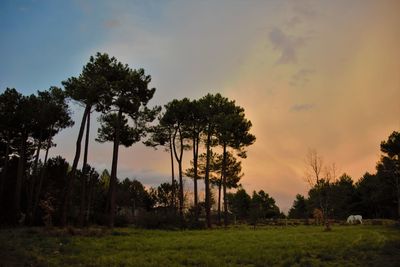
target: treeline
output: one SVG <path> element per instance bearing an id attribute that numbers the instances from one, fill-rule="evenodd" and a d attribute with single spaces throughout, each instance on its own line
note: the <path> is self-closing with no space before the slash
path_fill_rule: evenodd
<path id="1" fill-rule="evenodd" d="M 228 196 L 227 189 L 237 187 L 242 174 L 239 158 L 246 158 L 245 148 L 255 142 L 255 136 L 249 133 L 251 122 L 245 118 L 244 109 L 219 94 L 209 94 L 197 100 L 184 99 L 171 101 L 162 108 L 157 106 L 149 108 L 148 104 L 155 92 L 155 88 L 150 88 L 151 77 L 142 69 L 134 70 L 112 57 L 100 53 L 91 58 L 78 77 L 72 77 L 62 81 L 63 89 L 55 87 L 27 96 L 20 94 L 17 90 L 8 88 L 0 96 L 0 149 L 1 179 L 0 183 L 1 223 L 15 225 L 24 223 L 30 225 L 46 222 L 63 226 L 70 224 L 84 225 L 93 222 L 113 226 L 122 206 L 120 196 L 136 194 L 152 196 L 135 203 L 131 208 L 133 213 L 145 202 L 144 209 L 166 206 L 178 219 L 182 227 L 186 224 L 188 211 L 192 212 L 194 222 L 198 223 L 204 209 L 206 226 L 211 227 L 212 186 L 218 186 L 218 219 L 223 209 L 224 223 L 228 225 Z M 169 190 L 167 199 L 161 194 L 150 194 L 135 182 L 117 180 L 118 152 L 120 145 L 128 147 L 140 141 L 151 147 L 162 147 L 171 154 L 171 183 L 152 191 Z M 76 143 L 75 155 L 71 164 L 60 157 L 48 159 L 49 149 L 55 145 L 52 140 L 59 131 L 73 125 L 68 104 L 69 99 L 84 107 Z M 107 176 L 98 174 L 88 161 L 89 147 L 89 136 L 92 112 L 100 112 L 99 127 L 96 142 L 113 142 L 111 173 Z M 193 178 L 194 203 L 191 207 L 184 200 L 184 176 Z M 198 180 L 204 180 L 205 194 L 204 204 L 199 202 Z M 192 154 L 188 159 L 193 167 L 183 171 L 184 152 Z M 78 166 L 83 151 L 83 166 Z M 175 175 L 176 164 L 179 171 Z M 46 155 L 40 155 L 44 149 Z"/>
<path id="2" fill-rule="evenodd" d="M 344 219 L 353 214 L 359 214 L 366 218 L 387 218 L 396 219 L 400 218 L 400 133 L 395 131 L 386 140 L 381 142 L 380 148 L 382 153 L 381 157 L 376 167 L 376 174 L 365 173 L 363 177 L 354 183 L 352 178 L 346 174 L 344 174 L 335 180 L 328 181 L 325 177 L 321 177 L 319 182 L 314 184 L 308 193 L 307 197 L 298 194 L 288 214 L 289 218 L 300 218 L 305 219 L 313 217 L 313 213 L 316 208 L 326 212 L 327 218 L 334 219 Z M 318 162 L 318 157 L 313 157 L 314 162 Z M 314 171 L 318 165 L 314 164 Z"/>

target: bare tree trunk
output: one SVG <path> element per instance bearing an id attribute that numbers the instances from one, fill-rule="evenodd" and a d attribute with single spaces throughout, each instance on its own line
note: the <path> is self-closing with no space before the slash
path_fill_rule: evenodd
<path id="1" fill-rule="evenodd" d="M 68 177 L 67 184 L 62 203 L 61 214 L 61 226 L 65 226 L 67 223 L 67 215 L 70 202 L 71 195 L 76 172 L 79 161 L 81 150 L 81 144 L 86 122 L 87 116 L 91 109 L 91 105 L 86 105 L 80 127 L 78 137 L 76 143 L 76 151 L 71 171 L 70 172 Z"/>
<path id="2" fill-rule="evenodd" d="M 197 182 L 198 178 L 198 152 L 199 140 L 199 136 L 196 136 L 193 140 L 193 157 L 194 177 L 194 197 L 195 217 L 195 221 L 197 222 L 199 218 L 199 214 L 198 197 L 198 186 Z"/>
<path id="3" fill-rule="evenodd" d="M 400 190 L 398 187 L 397 192 L 397 201 L 398 215 L 398 219 L 400 222 Z"/>
<path id="4" fill-rule="evenodd" d="M 115 195 L 116 193 L 117 173 L 118 157 L 120 138 L 120 128 L 122 117 L 122 111 L 123 110 L 119 109 L 118 113 L 114 139 L 113 150 L 112 166 L 111 173 L 109 191 L 110 199 L 108 225 L 111 228 L 115 227 L 114 226 L 114 222 L 116 209 L 116 199 Z"/>
<path id="5" fill-rule="evenodd" d="M 8 170 L 8 166 L 10 150 L 10 143 L 8 139 L 6 145 L 5 158 L 4 165 L 2 171 L 1 179 L 0 184 L 0 202 L 4 203 L 3 200 L 3 196 L 4 186 Z"/>
<path id="6" fill-rule="evenodd" d="M 227 152 L 226 150 L 227 146 L 225 143 L 223 146 L 223 155 L 222 170 L 223 182 L 222 180 L 223 186 L 223 193 L 224 211 L 224 222 L 225 228 L 228 224 L 228 214 L 227 203 L 226 192 L 227 188 L 226 183 L 227 178 L 226 177 L 226 166 Z"/>
<path id="7" fill-rule="evenodd" d="M 34 194 L 34 190 L 36 182 L 36 176 L 38 162 L 42 143 L 41 137 L 42 139 L 42 134 L 40 134 L 34 162 L 32 170 L 32 174 L 30 176 L 30 183 L 28 197 L 28 210 L 27 215 L 29 224 L 32 225 L 33 223 L 33 214 Z"/>
<path id="8" fill-rule="evenodd" d="M 93 191 L 94 176 L 92 171 L 91 170 L 89 177 L 88 195 L 87 208 L 86 212 L 86 216 L 85 221 L 86 225 L 88 225 L 90 221 L 90 213 L 91 203 Z"/>
<path id="9" fill-rule="evenodd" d="M 172 205 L 174 209 L 176 207 L 175 202 L 175 194 L 176 196 L 175 187 L 175 181 L 174 166 L 174 162 L 173 149 L 172 144 L 173 140 L 172 135 L 170 135 L 169 140 L 170 160 L 171 158 L 171 173 L 172 191 Z"/>
<path id="10" fill-rule="evenodd" d="M 221 176 L 220 180 L 218 184 L 218 224 L 221 225 L 221 197 L 222 181 L 222 173 Z"/>
<path id="11" fill-rule="evenodd" d="M 80 195 L 80 197 L 81 203 L 80 201 L 79 221 L 79 225 L 82 226 L 84 225 L 85 215 L 85 209 L 86 191 L 86 187 L 87 181 L 86 177 L 87 177 L 89 171 L 87 162 L 88 156 L 89 135 L 90 133 L 90 110 L 87 116 L 86 134 L 85 143 L 83 162 L 82 171 L 81 197 Z"/>
<path id="12" fill-rule="evenodd" d="M 183 181 L 182 172 L 183 174 L 182 168 L 183 148 L 183 140 L 180 128 L 179 129 L 179 126 L 177 131 L 175 131 L 173 139 L 174 141 L 174 147 L 173 145 L 175 157 L 178 163 L 179 177 L 179 213 L 181 221 L 182 224 L 184 219 L 183 216 L 183 208 L 184 204 L 183 193 Z M 177 153 L 175 142 L 177 132 L 179 132 L 180 145 L 179 156 Z"/>
<path id="13" fill-rule="evenodd" d="M 206 216 L 207 228 L 211 228 L 210 199 L 210 186 L 209 182 L 210 162 L 210 157 L 211 133 L 211 129 L 208 129 L 207 135 L 206 150 L 206 160 L 205 179 L 205 202 Z"/>
<path id="14" fill-rule="evenodd" d="M 43 181 L 46 174 L 47 169 L 47 165 L 48 153 L 51 146 L 51 137 L 48 138 L 48 139 L 46 151 L 43 166 L 40 175 L 40 177 L 38 187 L 36 191 L 32 214 L 33 220 L 34 220 L 36 213 L 37 208 L 39 201 L 39 199 L 41 192 Z"/>
<path id="15" fill-rule="evenodd" d="M 13 223 L 17 224 L 21 211 L 21 196 L 22 182 L 25 170 L 26 151 L 27 135 L 26 131 L 22 134 L 21 138 L 20 155 L 18 163 L 17 174 L 15 193 L 14 204 L 14 212 Z"/>
<path id="16" fill-rule="evenodd" d="M 396 182 L 397 196 L 397 201 L 398 217 L 399 222 L 400 220 L 400 155 L 398 155 L 399 163 L 399 167 L 397 168 L 399 168 L 397 172 Z"/>

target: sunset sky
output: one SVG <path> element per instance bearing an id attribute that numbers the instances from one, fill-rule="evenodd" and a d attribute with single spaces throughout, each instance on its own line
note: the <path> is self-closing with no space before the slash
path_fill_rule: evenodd
<path id="1" fill-rule="evenodd" d="M 4 91 L 6 87 L 13 87 L 26 94 L 48 89 L 52 85 L 61 86 L 61 81 L 78 75 L 90 56 L 98 52 L 105 52 L 134 68 L 143 67 L 152 77 L 151 86 L 157 89 L 151 105 L 162 105 L 175 98 L 200 98 L 206 94 L 219 92 L 245 108 L 247 118 L 253 122 L 252 132 L 258 139 L 249 149 L 248 158 L 243 161 L 244 178 L 241 183 L 248 192 L 263 189 L 276 199 L 279 207 L 286 211 L 291 205 L 297 193 L 305 194 L 309 188 L 303 177 L 305 166 L 305 156 L 309 148 L 316 148 L 327 163 L 336 163 L 341 174 L 345 172 L 357 181 L 366 171 L 373 172 L 380 156 L 379 143 L 400 127 L 400 0 L 284 1 L 250 0 L 244 1 L 83 1 L 4 0 L 0 4 L 0 90 Z M 169 158 L 167 153 L 137 144 L 130 148 L 120 150 L 118 177 L 135 177 L 148 186 L 154 186 L 170 180 Z M 112 145 L 95 143 L 97 128 L 95 123 L 91 129 L 90 164 L 100 170 L 111 167 Z M 54 155 L 62 155 L 72 162 L 78 127 L 65 130 L 54 139 L 58 146 L 50 152 Z M 82 109 L 75 105 L 73 109 L 76 125 L 80 122 Z M 190 153 L 186 153 L 184 160 L 189 163 Z"/>

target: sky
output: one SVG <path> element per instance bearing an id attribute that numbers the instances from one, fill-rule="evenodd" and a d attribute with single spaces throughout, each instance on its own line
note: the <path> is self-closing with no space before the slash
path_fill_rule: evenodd
<path id="1" fill-rule="evenodd" d="M 209 93 L 220 93 L 244 108 L 247 117 L 253 124 L 251 131 L 257 139 L 254 145 L 248 148 L 248 158 L 242 161 L 244 176 L 241 183 L 248 192 L 262 189 L 275 198 L 279 207 L 286 212 L 291 205 L 297 193 L 306 194 L 310 186 L 304 181 L 305 159 L 308 149 L 316 149 L 326 164 L 335 163 L 340 173 L 346 172 L 356 181 L 366 172 L 373 172 L 380 156 L 379 145 L 392 131 L 400 129 L 400 0 L 348 0 L 329 1 L 303 0 L 272 1 L 265 0 L 139 1 L 74 0 L 70 1 L 4 0 L 0 4 L 0 90 L 10 87 L 27 94 L 61 85 L 61 81 L 79 74 L 91 55 L 97 52 L 106 52 L 132 68 L 144 68 L 152 77 L 151 86 L 156 88 L 156 93 L 149 105 L 163 105 L 175 98 L 199 98 Z M 149 187 L 170 181 L 169 153 L 148 148 L 139 143 L 132 147 L 120 149 L 118 177 L 136 178 Z M 75 142 L 82 111 L 78 105 L 71 105 L 76 126 L 65 130 L 55 137 L 56 147 L 51 152 L 52 156 L 61 155 L 72 163 Z M 90 164 L 100 170 L 111 167 L 112 145 L 95 143 L 98 122 L 91 127 Z M 190 162 L 190 152 L 184 155 L 184 162 Z"/>

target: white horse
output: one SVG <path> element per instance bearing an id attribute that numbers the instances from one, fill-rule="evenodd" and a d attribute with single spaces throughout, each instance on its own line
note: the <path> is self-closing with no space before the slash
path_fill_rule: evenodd
<path id="1" fill-rule="evenodd" d="M 352 224 L 358 221 L 361 225 L 362 223 L 362 216 L 360 215 L 350 215 L 347 219 L 347 223 Z"/>

